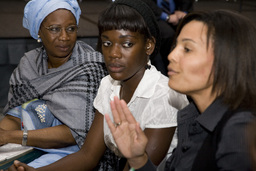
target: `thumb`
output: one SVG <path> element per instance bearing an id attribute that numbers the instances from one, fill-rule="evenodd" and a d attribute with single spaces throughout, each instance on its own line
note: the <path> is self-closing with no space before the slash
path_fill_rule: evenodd
<path id="1" fill-rule="evenodd" d="M 17 160 L 15 160 L 13 164 L 14 164 L 14 165 L 17 169 L 19 171 L 25 171 L 25 168 L 24 168 L 26 164 L 23 163 Z"/>

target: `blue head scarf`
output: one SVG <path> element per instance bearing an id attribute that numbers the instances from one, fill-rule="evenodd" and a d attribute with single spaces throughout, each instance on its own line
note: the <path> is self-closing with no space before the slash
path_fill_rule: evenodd
<path id="1" fill-rule="evenodd" d="M 79 22 L 79 20 L 81 12 L 80 8 L 77 2 L 77 0 L 30 0 L 25 7 L 24 12 L 23 22 L 23 26 L 28 29 L 31 35 L 34 39 L 38 39 L 38 33 L 40 26 L 42 22 L 49 14 L 58 9 L 63 8 L 61 9 L 66 9 L 72 12 L 76 19 L 77 25 Z"/>

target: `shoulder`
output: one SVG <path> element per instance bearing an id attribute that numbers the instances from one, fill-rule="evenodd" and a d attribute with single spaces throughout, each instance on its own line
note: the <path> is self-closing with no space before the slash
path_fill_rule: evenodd
<path id="1" fill-rule="evenodd" d="M 39 54 L 43 52 L 43 47 L 40 47 L 33 49 L 25 53 L 23 57 L 21 58 L 24 59 L 31 59 L 29 60 L 34 59 L 39 55 L 37 54 Z"/>
<path id="2" fill-rule="evenodd" d="M 252 121 L 256 119 L 256 118 L 251 111 L 235 111 L 232 115 L 232 116 L 227 122 L 224 128 L 224 130 L 228 131 L 226 129 L 230 127 L 243 127 L 248 124 L 252 122 Z"/>
<path id="3" fill-rule="evenodd" d="M 223 128 L 222 133 L 218 147 L 218 150 L 216 156 L 218 160 L 218 166 L 223 169 L 226 170 L 233 170 L 235 167 L 238 170 L 246 170 L 250 167 L 248 155 L 249 151 L 248 150 L 247 134 L 246 136 L 247 126 L 255 120 L 255 117 L 251 112 L 247 111 L 238 111 L 240 112 L 235 112 L 232 117 L 228 120 L 226 124 Z M 228 163 L 225 161 L 229 161 Z"/>
<path id="4" fill-rule="evenodd" d="M 78 40 L 73 50 L 72 57 L 73 58 L 78 61 L 82 63 L 87 62 L 99 62 L 104 63 L 103 55 L 99 52 L 94 50 L 91 46 L 82 41 L 80 41 Z"/>

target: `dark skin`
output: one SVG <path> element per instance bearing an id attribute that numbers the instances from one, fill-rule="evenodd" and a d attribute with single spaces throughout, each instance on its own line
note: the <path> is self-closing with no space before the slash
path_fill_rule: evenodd
<path id="1" fill-rule="evenodd" d="M 106 31 L 101 34 L 102 44 L 102 50 L 107 68 L 110 75 L 113 79 L 121 81 L 122 88 L 119 96 L 128 103 L 131 99 L 132 96 L 144 74 L 146 65 L 148 61 L 148 57 L 154 50 L 155 45 L 154 40 L 149 39 L 145 40 L 144 36 L 137 32 L 134 32 L 122 30 L 109 30 L 111 31 Z M 95 118 L 93 122 L 84 144 L 80 151 L 63 158 L 55 163 L 45 167 L 37 169 L 41 171 L 58 170 L 63 170 L 63 169 L 72 171 L 75 170 L 91 170 L 95 167 L 106 150 L 106 146 L 104 142 L 103 121 L 105 116 L 96 111 Z M 165 156 L 169 148 L 175 129 L 173 126 L 172 128 L 154 129 L 150 129 L 146 128 L 144 131 L 148 139 L 148 143 L 146 149 L 148 155 L 154 164 L 158 165 Z M 24 166 L 29 171 L 34 169 L 22 163 L 16 163 L 8 170 L 16 170 L 15 166 Z M 124 169 L 127 170 L 128 166 Z"/>
<path id="2" fill-rule="evenodd" d="M 65 31 L 66 28 L 72 25 L 76 25 L 76 20 L 74 16 L 70 11 L 64 9 L 60 9 L 51 13 L 46 17 L 42 23 L 38 34 L 42 40 L 44 46 L 47 51 L 48 59 L 48 68 L 56 68 L 60 66 L 66 62 L 69 58 L 71 55 L 77 39 L 77 32 L 70 34 Z M 63 29 L 59 33 L 53 34 L 47 29 L 45 29 L 53 26 L 55 27 L 57 26 L 62 28 Z"/>
<path id="3" fill-rule="evenodd" d="M 71 25 L 76 25 L 76 20 L 74 16 L 70 11 L 64 9 L 60 9 L 51 13 L 44 19 L 42 23 L 38 34 L 42 40 L 44 46 L 46 50 L 48 57 L 48 68 L 56 68 L 64 64 L 68 60 L 71 55 L 77 39 L 77 33 L 69 34 L 64 29 Z M 65 125 L 59 125 L 57 126 L 35 130 L 28 130 L 28 138 L 27 145 L 36 147 L 45 148 L 59 148 L 68 146 L 76 144 L 74 139 L 69 128 Z M 7 115 L 0 121 L 0 145 L 8 143 L 14 143 L 21 144 L 23 135 L 23 131 L 20 130 L 21 121 L 19 118 Z M 45 28 L 51 26 L 54 25 L 62 28 L 61 32 L 57 34 L 53 34 Z"/>

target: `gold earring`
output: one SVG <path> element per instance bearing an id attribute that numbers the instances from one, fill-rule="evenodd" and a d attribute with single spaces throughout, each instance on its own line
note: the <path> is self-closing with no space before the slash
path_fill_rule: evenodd
<path id="1" fill-rule="evenodd" d="M 40 39 L 40 35 L 38 35 L 37 43 L 38 41 L 38 43 L 42 42 L 41 37 Z"/>

